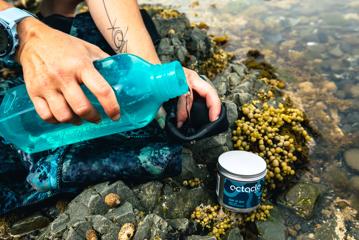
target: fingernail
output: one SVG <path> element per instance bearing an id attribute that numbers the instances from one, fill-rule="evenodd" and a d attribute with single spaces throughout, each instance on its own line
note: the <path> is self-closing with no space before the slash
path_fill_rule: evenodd
<path id="1" fill-rule="evenodd" d="M 120 114 L 115 115 L 112 119 L 114 121 L 118 121 L 120 118 Z"/>
<path id="2" fill-rule="evenodd" d="M 177 124 L 177 128 L 181 128 L 183 124 L 183 122 L 182 121 L 178 121 Z"/>

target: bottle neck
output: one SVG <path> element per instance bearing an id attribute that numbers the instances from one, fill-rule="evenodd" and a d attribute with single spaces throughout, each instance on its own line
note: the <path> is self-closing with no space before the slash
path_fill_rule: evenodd
<path id="1" fill-rule="evenodd" d="M 182 95 L 188 92 L 189 90 L 186 79 L 183 69 L 181 65 L 178 61 L 173 61 L 173 62 L 155 65 L 152 66 L 154 71 L 153 78 L 153 88 L 157 98 L 161 103 L 165 102 L 172 98 Z"/>

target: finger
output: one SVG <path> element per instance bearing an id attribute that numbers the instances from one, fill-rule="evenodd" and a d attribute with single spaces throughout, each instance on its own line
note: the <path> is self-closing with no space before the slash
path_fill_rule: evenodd
<path id="1" fill-rule="evenodd" d="M 74 115 L 72 111 L 68 105 L 63 95 L 60 93 L 56 91 L 50 91 L 52 92 L 48 92 L 45 98 L 47 102 L 52 113 L 58 122 L 65 123 L 69 123 L 73 121 L 74 121 Z"/>
<path id="2" fill-rule="evenodd" d="M 67 102 L 71 108 L 74 113 L 78 116 L 87 120 L 91 122 L 98 123 L 101 119 L 100 115 L 87 98 L 80 86 L 79 86 L 77 82 L 68 82 L 65 87 L 61 90 Z"/>
<path id="3" fill-rule="evenodd" d="M 196 91 L 199 95 L 206 99 L 206 104 L 209 110 L 209 118 L 212 122 L 218 119 L 219 115 L 221 111 L 221 102 L 218 95 L 216 90 L 208 83 L 205 81 L 201 79 L 200 79 L 196 81 L 192 81 L 192 89 Z"/>
<path id="4" fill-rule="evenodd" d="M 49 107 L 46 101 L 41 97 L 32 97 L 31 99 L 34 105 L 36 111 L 40 117 L 40 118 L 49 123 L 58 123 L 58 122 L 51 112 Z"/>
<path id="5" fill-rule="evenodd" d="M 118 120 L 120 117 L 120 107 L 114 92 L 110 85 L 108 83 L 93 66 L 90 66 L 81 72 L 80 76 L 81 80 L 86 86 L 97 98 L 100 103 L 104 109 L 105 113 L 113 120 Z"/>
<path id="6" fill-rule="evenodd" d="M 182 127 L 183 123 L 186 121 L 189 116 L 188 116 L 192 107 L 193 99 L 193 95 L 191 91 L 190 93 L 183 95 L 179 98 L 177 105 L 177 115 L 176 113 L 177 119 L 177 126 L 178 128 Z"/>
<path id="7" fill-rule="evenodd" d="M 86 43 L 86 46 L 90 53 L 93 60 L 96 60 L 105 58 L 109 57 L 109 54 L 108 54 L 100 49 L 99 47 L 92 44 Z"/>

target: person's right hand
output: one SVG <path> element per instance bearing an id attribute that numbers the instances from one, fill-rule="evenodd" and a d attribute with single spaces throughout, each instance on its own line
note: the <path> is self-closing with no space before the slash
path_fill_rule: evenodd
<path id="1" fill-rule="evenodd" d="M 54 123 L 65 122 L 79 123 L 81 118 L 85 119 L 92 122 L 99 122 L 101 118 L 99 114 L 89 101 L 79 85 L 84 84 L 97 98 L 107 115 L 114 120 L 120 119 L 120 108 L 113 90 L 107 82 L 93 66 L 93 61 L 107 57 L 109 56 L 96 46 L 74 37 L 51 28 L 34 18 L 25 18 L 18 26 L 18 30 L 20 41 L 20 45 L 17 54 L 18 61 L 22 65 L 24 78 L 27 90 L 37 112 L 41 118 L 48 122 Z"/>

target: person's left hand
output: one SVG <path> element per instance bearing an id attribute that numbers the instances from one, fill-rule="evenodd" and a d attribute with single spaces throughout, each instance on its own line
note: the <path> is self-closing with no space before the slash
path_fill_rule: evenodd
<path id="1" fill-rule="evenodd" d="M 191 89 L 190 93 L 181 96 L 178 101 L 177 108 L 177 126 L 179 129 L 188 118 L 187 111 L 190 112 L 192 106 L 193 100 L 193 91 L 196 91 L 201 97 L 205 98 L 207 107 L 209 110 L 209 120 L 212 122 L 218 119 L 219 115 L 221 111 L 221 102 L 217 93 L 216 89 L 212 87 L 209 83 L 202 79 L 200 77 L 195 71 L 185 68 L 183 68 L 186 76 L 189 87 Z"/>

